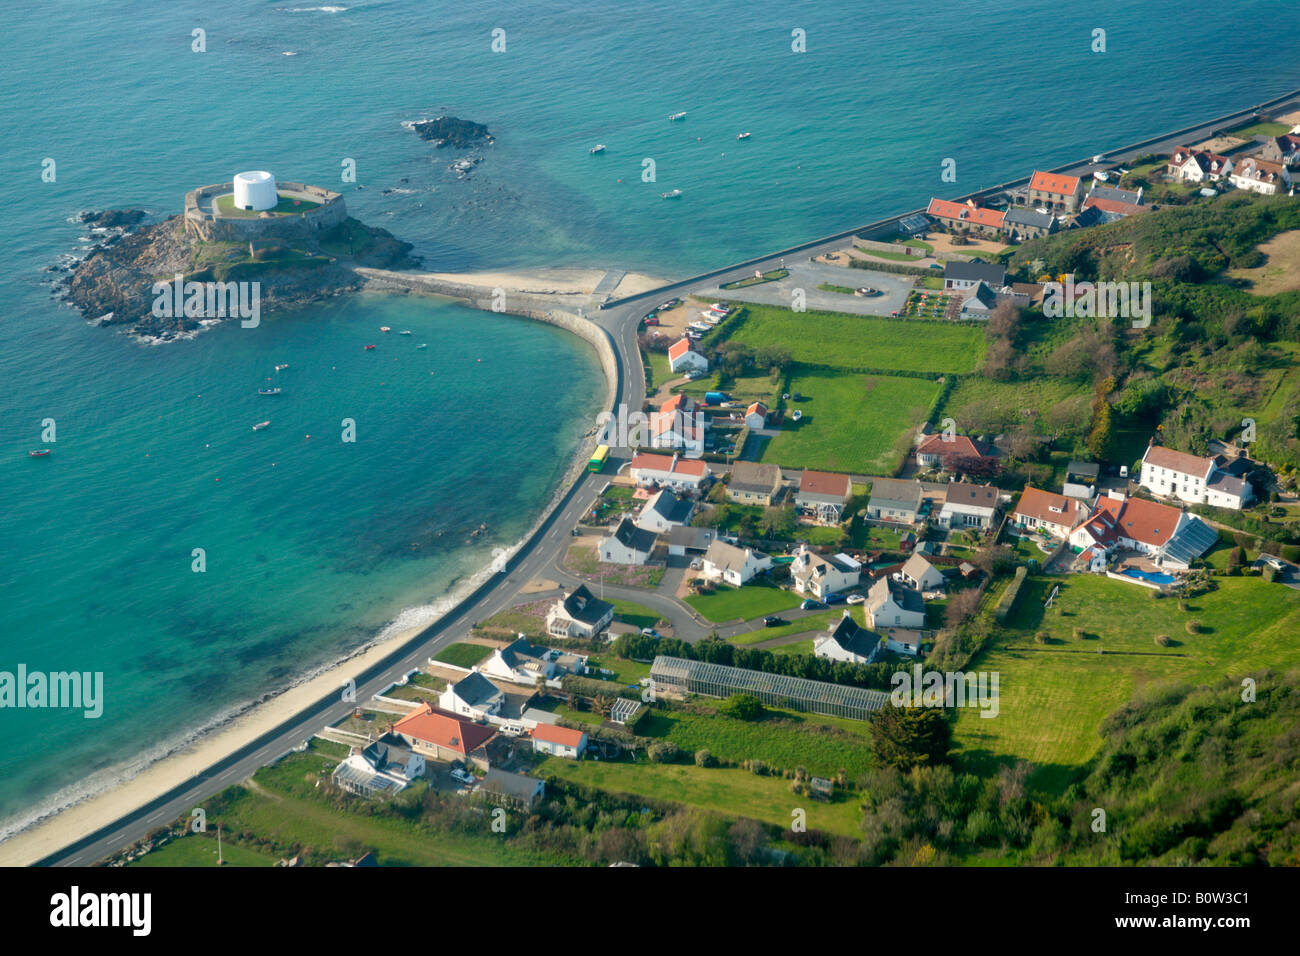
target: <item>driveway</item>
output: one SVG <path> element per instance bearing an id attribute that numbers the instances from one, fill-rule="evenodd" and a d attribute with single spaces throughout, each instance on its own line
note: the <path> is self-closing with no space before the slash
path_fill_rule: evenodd
<path id="1" fill-rule="evenodd" d="M 913 276 L 834 266 L 800 259 L 786 263 L 790 275 L 783 279 L 739 289 L 725 290 L 715 287 L 705 292 L 704 296 L 790 308 L 795 288 L 804 289 L 807 309 L 811 311 L 830 311 L 856 314 L 889 316 L 893 311 L 901 311 L 913 286 Z M 866 286 L 878 289 L 884 294 L 874 297 L 865 297 L 825 291 L 818 288 L 821 283 L 854 288 Z"/>
<path id="2" fill-rule="evenodd" d="M 1277 556 L 1261 552 L 1261 554 L 1251 566 L 1262 569 L 1270 559 L 1280 562 L 1283 567 L 1278 582 L 1294 589 L 1300 590 L 1300 567 L 1293 563 L 1284 560 Z"/>

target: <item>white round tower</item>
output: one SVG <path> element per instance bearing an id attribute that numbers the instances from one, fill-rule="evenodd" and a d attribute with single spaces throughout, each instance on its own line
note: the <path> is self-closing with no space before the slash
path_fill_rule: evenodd
<path id="1" fill-rule="evenodd" d="M 237 209 L 260 211 L 273 209 L 278 203 L 275 177 L 268 171 L 249 171 L 236 174 L 233 179 L 233 188 L 234 204 Z"/>

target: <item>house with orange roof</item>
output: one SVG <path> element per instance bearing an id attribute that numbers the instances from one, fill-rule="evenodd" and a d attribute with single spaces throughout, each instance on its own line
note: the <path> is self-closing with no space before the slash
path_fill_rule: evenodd
<path id="1" fill-rule="evenodd" d="M 795 506 L 798 511 L 827 523 L 838 523 L 853 491 L 849 475 L 805 469 L 801 475 L 799 487 L 795 496 Z"/>
<path id="2" fill-rule="evenodd" d="M 539 723 L 532 732 L 532 739 L 534 752 L 574 759 L 578 759 L 586 750 L 588 743 L 588 735 L 584 732 L 555 724 Z"/>
<path id="3" fill-rule="evenodd" d="M 656 448 L 681 448 L 691 453 L 693 457 L 698 457 L 704 451 L 704 434 L 706 425 L 698 403 L 684 393 L 678 393 L 662 404 L 657 412 L 652 413 L 650 423 L 650 445 Z"/>
<path id="4" fill-rule="evenodd" d="M 414 753 L 439 761 L 460 761 L 473 764 L 485 770 L 491 765 L 486 746 L 496 735 L 496 729 L 432 706 L 427 701 L 397 721 L 392 732 L 404 741 Z"/>
<path id="5" fill-rule="evenodd" d="M 683 337 L 669 347 L 668 354 L 670 370 L 675 373 L 697 371 L 707 371 L 709 364 L 708 359 L 702 354 L 694 350 L 690 339 Z"/>
<path id="6" fill-rule="evenodd" d="M 1043 530 L 1057 538 L 1068 538 L 1072 531 L 1091 514 L 1091 510 L 1087 504 L 1079 500 L 1032 487 L 1026 486 L 1011 516 L 1013 523 L 1024 530 Z"/>
<path id="7" fill-rule="evenodd" d="M 979 206 L 972 200 L 968 200 L 964 203 L 932 198 L 926 213 L 936 221 L 956 231 L 969 231 L 991 236 L 995 235 L 1004 229 L 1005 212 Z"/>
<path id="8" fill-rule="evenodd" d="M 645 453 L 635 455 L 629 466 L 629 475 L 639 487 L 670 488 L 677 492 L 697 495 L 704 489 L 711 474 L 708 464 L 700 459 L 684 458 L 677 454 L 669 455 Z"/>
<path id="9" fill-rule="evenodd" d="M 766 427 L 768 413 L 768 409 L 764 403 L 756 401 L 752 403 L 747 407 L 744 418 L 745 425 L 752 429 L 760 429 Z"/>
<path id="10" fill-rule="evenodd" d="M 996 448 L 965 435 L 949 434 L 945 432 L 935 432 L 920 438 L 915 454 L 918 465 L 925 467 L 947 467 L 947 462 L 954 459 L 977 459 L 997 457 Z"/>
<path id="11" fill-rule="evenodd" d="M 1080 208 L 1084 193 L 1084 183 L 1080 177 L 1034 170 L 1028 188 L 1028 195 L 1031 205 L 1043 206 L 1052 212 L 1070 214 L 1077 212 Z"/>

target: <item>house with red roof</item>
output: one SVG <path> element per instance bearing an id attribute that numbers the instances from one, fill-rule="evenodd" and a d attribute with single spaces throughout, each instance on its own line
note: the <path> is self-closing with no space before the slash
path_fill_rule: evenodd
<path id="1" fill-rule="evenodd" d="M 696 371 L 707 371 L 709 364 L 708 359 L 702 354 L 694 350 L 690 339 L 683 337 L 669 347 L 668 354 L 670 370 L 674 373 Z"/>
<path id="2" fill-rule="evenodd" d="M 745 425 L 752 429 L 760 429 L 766 427 L 767 423 L 768 409 L 764 403 L 755 401 L 747 407 L 744 418 Z"/>
<path id="3" fill-rule="evenodd" d="M 706 426 L 699 403 L 684 393 L 678 393 L 663 403 L 658 410 L 650 415 L 650 445 L 656 448 L 681 448 L 691 453 L 693 457 L 698 457 L 704 451 L 704 434 Z"/>
<path id="4" fill-rule="evenodd" d="M 1252 156 L 1244 159 L 1237 163 L 1229 177 L 1232 184 L 1238 188 L 1266 195 L 1273 195 L 1283 192 L 1291 186 L 1291 176 L 1289 170 L 1283 165 Z"/>
<path id="5" fill-rule="evenodd" d="M 949 434 L 945 432 L 935 432 L 921 438 L 915 452 L 918 465 L 925 467 L 940 467 L 947 468 L 949 462 L 955 459 L 972 459 L 997 458 L 996 450 L 991 446 L 965 435 Z"/>
<path id="6" fill-rule="evenodd" d="M 1233 162 L 1230 158 L 1204 150 L 1194 150 L 1187 147 L 1177 147 L 1166 166 L 1166 173 L 1169 178 L 1184 182 L 1215 182 L 1230 178 L 1233 168 Z"/>
<path id="7" fill-rule="evenodd" d="M 416 753 L 436 760 L 468 762 L 487 770 L 490 763 L 486 746 L 497 734 L 494 728 L 432 706 L 426 702 L 397 721 L 392 731 Z"/>
<path id="8" fill-rule="evenodd" d="M 1029 205 L 1044 206 L 1051 212 L 1073 214 L 1080 209 L 1084 193 L 1084 183 L 1080 177 L 1034 170 L 1028 188 Z"/>
<path id="9" fill-rule="evenodd" d="M 563 727 L 557 724 L 539 723 L 532 732 L 532 739 L 534 752 L 574 759 L 578 759 L 586 750 L 588 743 L 588 737 L 586 733 L 579 730 Z"/>
<path id="10" fill-rule="evenodd" d="M 678 492 L 697 495 L 703 490 L 712 472 L 707 463 L 699 459 L 682 458 L 679 454 L 669 455 L 645 453 L 635 455 L 629 466 L 629 475 L 638 486 L 668 488 Z"/>
<path id="11" fill-rule="evenodd" d="M 801 512 L 828 523 L 836 523 L 841 520 L 842 512 L 852 493 L 850 475 L 816 471 L 806 469 L 802 472 L 799 487 L 795 496 L 795 506 Z"/>
<path id="12" fill-rule="evenodd" d="M 1002 231 L 1004 226 L 1005 212 L 979 206 L 972 199 L 962 203 L 932 198 L 926 212 L 930 217 L 956 231 L 970 231 L 992 236 Z"/>

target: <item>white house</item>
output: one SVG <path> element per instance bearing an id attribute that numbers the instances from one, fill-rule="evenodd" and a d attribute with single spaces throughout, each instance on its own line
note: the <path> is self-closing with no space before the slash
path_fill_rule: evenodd
<path id="1" fill-rule="evenodd" d="M 1218 539 L 1218 532 L 1198 517 L 1170 506 L 1138 498 L 1130 498 L 1122 500 L 1117 521 L 1119 546 L 1145 554 L 1158 566 L 1179 570 L 1188 568 L 1193 560 L 1208 550 Z"/>
<path id="2" fill-rule="evenodd" d="M 845 506 L 851 496 L 852 487 L 849 475 L 816 471 L 805 469 L 801 474 L 799 487 L 795 495 L 795 505 L 800 512 L 826 523 L 836 523 L 840 521 Z"/>
<path id="3" fill-rule="evenodd" d="M 921 554 L 913 553 L 903 565 L 901 569 L 895 573 L 895 578 L 910 587 L 922 592 L 940 590 L 944 589 L 946 582 L 944 575 Z"/>
<path id="4" fill-rule="evenodd" d="M 1216 459 L 1192 455 L 1152 443 L 1148 447 L 1141 461 L 1139 484 L 1155 494 L 1192 503 L 1202 503 L 1238 511 L 1253 499 L 1253 490 L 1248 482 L 1221 469 Z"/>
<path id="5" fill-rule="evenodd" d="M 741 548 L 716 539 L 710 545 L 703 558 L 702 571 L 705 577 L 714 580 L 720 580 L 733 586 L 740 587 L 749 582 L 755 575 L 772 567 L 772 560 L 769 555 L 749 548 Z"/>
<path id="6" fill-rule="evenodd" d="M 1081 500 L 1026 486 L 1011 516 L 1014 524 L 1023 529 L 1030 530 L 1042 529 L 1058 538 L 1066 538 L 1091 512 L 1089 505 Z"/>
<path id="7" fill-rule="evenodd" d="M 582 674 L 586 672 L 586 656 L 535 645 L 522 636 L 506 647 L 496 649 L 479 667 L 480 672 L 488 677 L 531 686 L 535 684 L 538 678 L 553 679 L 568 673 Z"/>
<path id="8" fill-rule="evenodd" d="M 944 502 L 936 518 L 939 527 L 955 529 L 975 528 L 986 529 L 993 526 L 1002 494 L 1001 490 L 991 485 L 979 485 L 961 482 L 950 482 L 946 489 Z"/>
<path id="9" fill-rule="evenodd" d="M 697 458 L 704 451 L 704 435 L 707 425 L 697 403 L 684 393 L 679 393 L 663 403 L 650 417 L 650 445 L 656 448 L 670 449 L 675 448 L 682 449 Z"/>
<path id="10" fill-rule="evenodd" d="M 579 758 L 586 750 L 589 738 L 585 732 L 553 724 L 539 723 L 532 731 L 533 748 L 535 752 L 575 759 Z"/>
<path id="11" fill-rule="evenodd" d="M 608 563 L 635 565 L 644 565 L 649 559 L 655 547 L 656 537 L 654 532 L 640 528 L 629 518 L 625 516 L 620 521 L 610 536 L 599 539 L 597 546 L 598 561 Z"/>
<path id="12" fill-rule="evenodd" d="M 885 641 L 885 649 L 896 654 L 915 657 L 920 653 L 921 635 L 918 630 L 903 628 L 884 628 L 881 632 Z"/>
<path id="13" fill-rule="evenodd" d="M 547 633 L 554 637 L 569 638 L 593 638 L 611 623 L 615 610 L 613 605 L 595 597 L 584 584 L 564 595 L 553 604 L 546 619 Z"/>
<path id="14" fill-rule="evenodd" d="M 671 456 L 647 453 L 634 456 L 629 467 L 629 475 L 640 487 L 666 487 L 682 493 L 697 495 L 702 491 L 711 473 L 707 463 L 702 460 L 683 458 L 675 454 Z"/>
<path id="15" fill-rule="evenodd" d="M 897 627 L 922 629 L 925 624 L 925 602 L 920 592 L 888 577 L 881 577 L 870 587 L 864 608 L 870 625 L 874 628 Z"/>
<path id="16" fill-rule="evenodd" d="M 427 759 L 406 746 L 396 737 L 386 735 L 361 750 L 355 750 L 335 768 L 331 776 L 332 782 L 344 790 L 367 798 L 393 794 L 405 789 L 411 782 L 424 775 Z"/>
<path id="17" fill-rule="evenodd" d="M 1266 195 L 1279 194 L 1291 186 L 1291 178 L 1289 170 L 1281 164 L 1260 159 L 1252 156 L 1244 159 L 1237 163 L 1230 176 L 1230 181 L 1238 188 Z"/>
<path id="18" fill-rule="evenodd" d="M 707 371 L 709 363 L 704 355 L 692 349 L 692 343 L 690 339 L 684 337 L 671 345 L 668 352 L 670 370 L 674 372 Z"/>
<path id="19" fill-rule="evenodd" d="M 637 527 L 655 534 L 666 534 L 674 528 L 689 524 L 694 511 L 694 503 L 691 499 L 679 497 L 670 489 L 665 488 L 660 490 L 646 502 L 635 522 Z"/>
<path id="20" fill-rule="evenodd" d="M 475 670 L 457 682 L 448 686 L 439 698 L 439 707 L 449 713 L 469 717 L 474 720 L 482 720 L 498 714 L 504 701 L 504 693 L 479 672 Z"/>
<path id="21" fill-rule="evenodd" d="M 1166 169 L 1168 176 L 1184 182 L 1214 182 L 1230 177 L 1233 169 L 1233 161 L 1226 157 L 1205 151 L 1197 151 L 1184 147 L 1179 147 L 1172 155 Z"/>
<path id="22" fill-rule="evenodd" d="M 860 582 L 861 564 L 848 556 L 840 554 L 829 558 L 810 551 L 805 546 L 801 546 L 790 566 L 792 580 L 797 593 L 810 593 L 822 601 L 828 596 L 857 586 Z"/>
<path id="23" fill-rule="evenodd" d="M 755 401 L 747 407 L 744 419 L 745 425 L 751 429 L 761 429 L 765 427 L 767 423 L 768 409 L 764 403 Z"/>
<path id="24" fill-rule="evenodd" d="M 829 626 L 827 635 L 814 639 L 814 656 L 855 664 L 868 664 L 874 661 L 882 647 L 882 640 L 880 635 L 858 625 L 851 616 L 849 611 L 845 610 L 841 618 Z"/>

